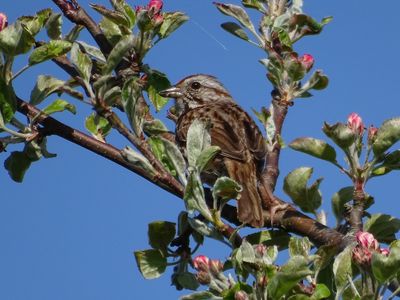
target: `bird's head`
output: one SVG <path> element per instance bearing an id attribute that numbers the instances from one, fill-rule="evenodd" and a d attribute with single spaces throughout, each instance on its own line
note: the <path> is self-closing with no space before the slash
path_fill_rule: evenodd
<path id="1" fill-rule="evenodd" d="M 198 74 L 196 75 L 192 75 L 185 78 L 180 81 L 175 85 L 167 89 L 160 92 L 159 94 L 164 97 L 176 99 L 179 102 L 183 102 L 188 108 L 193 108 L 215 102 L 226 101 L 233 102 L 232 98 L 228 92 L 218 80 L 214 77 L 209 75 Z"/>

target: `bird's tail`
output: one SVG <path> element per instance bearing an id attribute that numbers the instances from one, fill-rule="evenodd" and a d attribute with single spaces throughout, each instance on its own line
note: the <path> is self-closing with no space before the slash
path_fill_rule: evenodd
<path id="1" fill-rule="evenodd" d="M 261 199 L 259 195 L 257 186 L 256 169 L 254 163 L 244 163 L 230 159 L 226 159 L 225 163 L 230 177 L 239 183 L 242 187 L 242 191 L 239 199 L 238 200 L 238 218 L 241 222 L 249 224 L 254 227 L 261 227 L 264 225 L 263 216 L 263 212 L 261 203 Z"/>

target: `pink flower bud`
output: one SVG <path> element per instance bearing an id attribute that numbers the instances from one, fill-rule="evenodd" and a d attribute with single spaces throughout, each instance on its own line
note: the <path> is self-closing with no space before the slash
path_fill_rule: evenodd
<path id="1" fill-rule="evenodd" d="M 305 68 L 307 72 L 312 68 L 314 63 L 314 59 L 312 55 L 308 54 L 304 54 L 304 55 L 298 58 L 298 60 Z"/>
<path id="2" fill-rule="evenodd" d="M 153 19 L 153 22 L 154 26 L 158 26 L 162 24 L 164 19 L 162 14 L 156 14 L 155 16 L 154 14 L 152 21 Z"/>
<path id="3" fill-rule="evenodd" d="M 0 31 L 1 31 L 5 28 L 6 28 L 8 24 L 7 17 L 5 14 L 1 13 L 0 14 Z"/>
<path id="4" fill-rule="evenodd" d="M 136 6 L 135 9 L 136 14 L 138 14 L 142 11 L 146 9 L 144 6 Z"/>
<path id="5" fill-rule="evenodd" d="M 208 285 L 211 281 L 211 277 L 209 273 L 205 271 L 200 271 L 196 274 L 196 278 L 199 283 L 203 285 Z"/>
<path id="6" fill-rule="evenodd" d="M 209 267 L 211 274 L 216 275 L 218 275 L 223 269 L 223 265 L 221 261 L 216 259 L 212 259 L 214 260 L 209 260 Z"/>
<path id="7" fill-rule="evenodd" d="M 161 10 L 163 6 L 163 1 L 161 0 L 150 0 L 150 1 L 148 5 L 148 9 L 153 11 L 154 14 L 158 14 Z"/>
<path id="8" fill-rule="evenodd" d="M 266 252 L 267 248 L 265 245 L 261 244 L 257 244 L 255 247 L 255 252 L 256 256 L 260 257 L 261 258 L 263 257 Z"/>
<path id="9" fill-rule="evenodd" d="M 209 258 L 203 255 L 198 255 L 193 261 L 194 268 L 199 271 L 203 271 L 208 272 L 209 270 Z"/>
<path id="10" fill-rule="evenodd" d="M 378 242 L 371 233 L 367 232 L 360 231 L 356 233 L 356 239 L 359 245 L 364 248 L 371 250 L 378 250 L 379 248 L 379 244 Z"/>
<path id="11" fill-rule="evenodd" d="M 383 255 L 388 256 L 390 254 L 390 250 L 387 248 L 380 248 L 380 253 Z"/>
<path id="12" fill-rule="evenodd" d="M 349 127 L 355 134 L 362 135 L 364 131 L 364 125 L 360 116 L 356 113 L 353 113 L 349 115 L 348 120 L 348 125 Z"/>
<path id="13" fill-rule="evenodd" d="M 357 263 L 360 266 L 364 268 L 369 268 L 369 267 L 371 263 L 372 256 L 372 252 L 367 248 L 357 245 L 353 250 L 352 253 L 352 257 L 353 261 Z"/>
<path id="14" fill-rule="evenodd" d="M 368 129 L 368 142 L 372 144 L 375 139 L 376 135 L 378 131 L 378 128 L 375 127 L 371 125 Z"/>
<path id="15" fill-rule="evenodd" d="M 248 300 L 249 298 L 246 292 L 245 292 L 241 290 L 239 292 L 238 290 L 235 294 L 235 295 L 234 299 L 237 300 Z"/>

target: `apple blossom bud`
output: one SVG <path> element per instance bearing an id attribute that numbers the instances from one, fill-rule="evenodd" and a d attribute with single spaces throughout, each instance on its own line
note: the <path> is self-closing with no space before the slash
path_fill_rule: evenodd
<path id="1" fill-rule="evenodd" d="M 161 0 L 150 0 L 149 4 L 148 5 L 148 9 L 152 11 L 153 11 L 154 14 L 158 14 L 161 10 L 163 6 L 163 1 Z"/>
<path id="2" fill-rule="evenodd" d="M 248 300 L 249 298 L 246 292 L 245 292 L 241 290 L 239 292 L 238 290 L 235 294 L 235 295 L 234 299 L 237 300 Z"/>
<path id="3" fill-rule="evenodd" d="M 203 285 L 207 285 L 211 282 L 211 278 L 210 274 L 206 271 L 200 271 L 196 274 L 196 278 L 199 283 Z"/>
<path id="4" fill-rule="evenodd" d="M 199 271 L 209 272 L 209 258 L 203 255 L 198 255 L 193 261 L 194 268 Z"/>
<path id="5" fill-rule="evenodd" d="M 379 129 L 371 125 L 368 129 L 368 143 L 372 144 L 374 141 L 376 137 L 378 130 Z"/>
<path id="6" fill-rule="evenodd" d="M 379 244 L 378 242 L 371 233 L 367 232 L 360 231 L 356 233 L 356 239 L 358 243 L 361 247 L 366 248 L 372 250 L 378 250 L 379 248 Z"/>
<path id="7" fill-rule="evenodd" d="M 142 11 L 146 9 L 145 7 L 141 6 L 136 6 L 135 9 L 136 14 L 138 14 Z"/>
<path id="8" fill-rule="evenodd" d="M 157 14 L 156 16 L 155 14 L 152 20 L 155 27 L 161 25 L 163 23 L 164 19 L 163 15 L 161 14 Z"/>
<path id="9" fill-rule="evenodd" d="M 0 31 L 1 31 L 5 28 L 6 28 L 8 24 L 7 17 L 5 14 L 1 13 L 0 14 Z"/>
<path id="10" fill-rule="evenodd" d="M 312 55 L 308 54 L 304 54 L 304 55 L 298 58 L 298 60 L 303 66 L 306 70 L 307 72 L 312 68 L 314 63 L 314 59 Z"/>
<path id="11" fill-rule="evenodd" d="M 383 255 L 388 256 L 390 254 L 390 250 L 387 248 L 380 248 L 380 253 Z"/>
<path id="12" fill-rule="evenodd" d="M 364 131 L 364 125 L 360 116 L 357 113 L 353 113 L 349 115 L 348 120 L 348 126 L 355 134 L 362 135 Z"/>
<path id="13" fill-rule="evenodd" d="M 358 265 L 362 267 L 367 268 L 370 266 L 372 257 L 372 252 L 367 248 L 365 248 L 359 245 L 358 245 L 353 249 L 352 253 L 352 257 L 353 261 L 357 263 Z"/>
<path id="14" fill-rule="evenodd" d="M 216 275 L 218 275 L 223 269 L 223 265 L 221 261 L 216 259 L 214 259 L 209 261 L 209 267 L 211 274 Z"/>

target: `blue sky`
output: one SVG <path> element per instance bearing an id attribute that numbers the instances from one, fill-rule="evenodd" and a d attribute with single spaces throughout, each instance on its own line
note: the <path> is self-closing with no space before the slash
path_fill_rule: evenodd
<path id="1" fill-rule="evenodd" d="M 0 171 L 0 185 L 3 193 L 0 202 L 0 298 L 13 300 L 32 299 L 87 299 L 176 299 L 183 292 L 176 292 L 170 285 L 169 271 L 159 280 L 145 281 L 137 271 L 132 251 L 147 248 L 147 223 L 157 220 L 175 221 L 178 214 L 183 208 L 182 202 L 135 175 L 87 151 L 53 136 L 49 140 L 49 151 L 59 154 L 57 158 L 36 162 L 27 173 L 23 185 L 12 182 L 5 171 Z M 321 128 L 324 121 L 332 122 L 345 121 L 350 112 L 358 112 L 367 124 L 379 125 L 387 118 L 400 115 L 399 93 L 400 43 L 398 32 L 398 14 L 400 2 L 394 1 L 325 1 L 305 0 L 304 10 L 317 19 L 330 15 L 334 18 L 321 35 L 306 38 L 297 45 L 298 54 L 311 53 L 316 59 L 315 67 L 323 69 L 330 78 L 329 89 L 315 93 L 315 97 L 305 100 L 298 100 L 290 110 L 283 137 L 287 143 L 299 136 L 310 136 L 324 138 Z M 211 1 L 171 0 L 165 3 L 165 10 L 182 10 L 192 19 L 171 37 L 158 45 L 146 59 L 152 67 L 166 72 L 173 83 L 192 73 L 208 73 L 218 77 L 241 105 L 247 110 L 268 104 L 271 87 L 265 77 L 264 70 L 257 60 L 264 57 L 260 50 L 223 32 L 218 25 L 228 19 L 216 10 Z M 324 177 L 321 188 L 330 225 L 335 223 L 330 208 L 331 194 L 350 183 L 334 167 L 286 148 L 282 153 L 281 170 L 282 176 L 277 189 L 279 195 L 287 198 L 281 190 L 283 176 L 295 168 L 302 166 L 314 166 L 314 178 Z M 366 190 L 375 197 L 376 204 L 371 212 L 396 213 L 400 208 L 396 185 L 399 181 L 398 172 L 371 181 Z M 38 75 L 43 73 L 66 78 L 52 63 L 37 66 L 16 80 L 17 94 L 27 100 Z M 3 1 L 0 10 L 7 14 L 11 23 L 19 15 L 28 15 L 48 6 L 56 9 L 51 1 L 40 0 L 34 1 Z M 86 107 L 78 106 L 78 116 L 72 117 L 66 113 L 56 116 L 61 120 L 83 130 L 84 119 L 91 111 Z M 208 240 L 201 252 L 222 260 L 229 254 L 228 249 Z M 113 135 L 110 141 L 121 147 L 125 146 L 125 141 Z M 89 1 L 79 1 L 85 8 Z M 18 61 L 19 68 L 24 65 L 24 61 Z M 97 3 L 108 5 L 106 0 Z M 2 152 L 2 161 L 7 157 Z M 165 109 L 159 115 L 165 116 Z"/>

